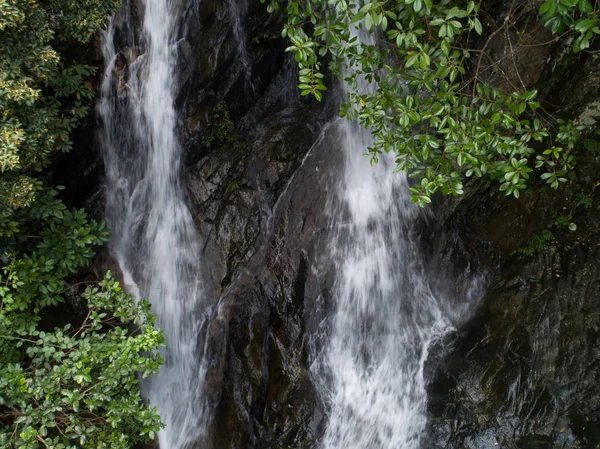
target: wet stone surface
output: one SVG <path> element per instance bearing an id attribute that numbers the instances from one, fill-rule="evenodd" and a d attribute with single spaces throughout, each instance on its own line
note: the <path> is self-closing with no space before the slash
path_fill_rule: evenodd
<path id="1" fill-rule="evenodd" d="M 300 100 L 295 90 L 295 74 L 278 36 L 280 25 L 257 0 L 249 1 L 242 21 L 254 87 L 248 85 L 226 1 L 183 1 L 176 85 L 180 138 L 186 161 L 184 173 L 187 201 L 202 240 L 202 277 L 207 294 L 215 299 L 211 306 L 212 319 L 202 336 L 209 365 L 204 394 L 213 413 L 206 447 L 215 448 L 311 448 L 322 434 L 327 412 L 308 375 L 308 353 L 332 308 L 330 291 L 336 275 L 324 249 L 328 241 L 327 192 L 339 174 L 341 164 L 334 128 L 321 131 L 334 114 L 335 105 Z M 417 226 L 417 234 L 428 257 L 428 271 L 438 275 L 437 288 L 452 293 L 459 308 L 463 297 L 482 293 L 468 291 L 473 276 L 484 275 L 488 291 L 471 317 L 431 355 L 429 393 L 429 423 L 424 448 L 595 448 L 600 441 L 600 298 L 600 236 L 597 192 L 589 209 L 579 209 L 573 218 L 578 231 L 559 230 L 546 249 L 529 257 L 511 253 L 550 224 L 554 212 L 570 202 L 576 192 L 567 190 L 551 195 L 536 187 L 517 201 L 505 198 L 494 186 L 474 185 L 460 201 L 442 203 Z M 589 59 L 580 74 L 582 91 L 562 96 L 561 110 L 578 115 L 597 94 L 597 60 Z M 203 138 L 216 105 L 224 100 L 235 129 L 226 141 L 213 147 L 204 146 Z M 528 39 L 543 39 L 543 33 L 534 25 L 520 42 L 514 35 L 499 36 L 492 49 L 501 54 L 509 43 L 523 42 L 515 62 L 546 61 L 551 49 L 532 48 L 536 55 L 527 54 Z M 126 48 L 127 36 L 136 35 L 141 3 L 132 2 L 131 22 L 121 24 L 121 69 L 137 57 Z M 587 192 L 599 177 L 597 154 L 582 160 L 577 177 Z M 527 75 L 527 86 L 540 82 L 537 69 Z"/>

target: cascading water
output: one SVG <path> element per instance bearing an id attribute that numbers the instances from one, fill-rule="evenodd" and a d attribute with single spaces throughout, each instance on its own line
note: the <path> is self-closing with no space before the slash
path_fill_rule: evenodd
<path id="1" fill-rule="evenodd" d="M 114 235 L 111 246 L 130 293 L 149 299 L 167 338 L 166 362 L 158 376 L 143 383 L 144 394 L 158 409 L 166 428 L 158 434 L 162 449 L 187 448 L 203 440 L 207 414 L 202 394 L 206 369 L 202 337 L 209 306 L 200 281 L 200 241 L 185 203 L 180 177 L 181 165 L 172 87 L 177 48 L 175 35 L 177 0 L 147 0 L 138 11 L 143 10 L 143 23 L 138 43 L 131 33 L 125 49 L 116 54 L 114 28 L 111 24 L 104 38 L 104 54 L 107 67 L 102 87 L 100 113 L 104 121 L 103 140 L 107 178 L 107 219 Z M 331 252 L 338 274 L 334 295 L 338 302 L 329 331 L 328 341 L 314 364 L 315 379 L 328 394 L 330 414 L 321 446 L 326 449 L 418 449 L 425 423 L 426 400 L 424 366 L 431 342 L 452 328 L 438 299 L 431 293 L 415 242 L 411 240 L 411 226 L 419 211 L 409 203 L 406 177 L 392 172 L 393 159 L 385 156 L 372 168 L 362 155 L 371 143 L 370 134 L 355 123 L 341 120 L 335 122 L 345 158 L 344 174 L 336 187 L 337 195 L 329 212 L 334 230 Z M 246 82 L 251 82 L 251 72 L 241 23 L 247 4 L 229 0 L 230 12 Z M 128 22 L 129 3 L 125 0 L 117 20 Z M 372 88 L 364 81 L 358 85 L 362 91 Z M 128 36 L 119 35 L 120 42 Z"/>
<path id="2" fill-rule="evenodd" d="M 165 354 L 165 363 L 157 377 L 145 381 L 142 389 L 152 405 L 156 405 L 166 427 L 159 434 L 159 444 L 164 449 L 182 448 L 202 437 L 204 409 L 201 393 L 204 378 L 203 349 L 198 340 L 203 322 L 203 298 L 198 277 L 200 245 L 190 213 L 185 204 L 180 177 L 180 149 L 176 134 L 176 118 L 172 89 L 176 48 L 174 37 L 176 3 L 171 0 L 147 0 L 144 5 L 143 27 L 139 43 L 130 41 L 128 66 L 119 68 L 114 45 L 114 31 L 112 23 L 104 37 L 104 55 L 107 67 L 102 87 L 101 115 L 104 121 L 103 141 L 107 181 L 107 220 L 112 231 L 112 251 L 123 273 L 123 277 L 129 291 L 139 298 L 148 298 L 158 318 L 158 325 L 165 333 L 168 345 Z M 130 5 L 124 1 L 120 14 L 126 21 Z"/>
<path id="3" fill-rule="evenodd" d="M 232 24 L 232 30 L 238 45 L 237 52 L 237 56 L 242 66 L 243 73 L 245 84 L 244 88 L 250 88 L 253 93 L 256 90 L 252 76 L 251 62 L 248 53 L 248 44 L 244 27 L 242 23 L 248 9 L 247 0 L 227 0 L 229 13 Z"/>
<path id="4" fill-rule="evenodd" d="M 370 133 L 355 122 L 340 120 L 337 124 L 345 159 L 344 175 L 336 187 L 337 197 L 330 213 L 333 228 L 338 230 L 332 238 L 332 255 L 336 264 L 337 278 L 334 293 L 337 303 L 325 347 L 315 361 L 313 370 L 322 389 L 327 393 L 330 410 L 327 427 L 321 445 L 325 449 L 417 449 L 426 423 L 426 398 L 424 368 L 431 342 L 448 332 L 451 328 L 430 288 L 419 255 L 418 247 L 411 239 L 410 227 L 419 212 L 410 202 L 406 175 L 393 173 L 394 159 L 384 154 L 376 166 L 370 166 L 363 155 L 372 143 Z M 358 91 L 364 92 L 374 88 L 364 81 L 359 81 Z M 355 29 L 355 35 L 366 42 L 365 38 Z"/>

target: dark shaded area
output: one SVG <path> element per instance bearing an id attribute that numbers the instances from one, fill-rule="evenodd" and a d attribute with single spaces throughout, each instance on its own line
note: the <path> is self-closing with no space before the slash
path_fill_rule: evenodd
<path id="1" fill-rule="evenodd" d="M 467 323 L 461 325 L 442 353 L 434 358 L 440 362 L 430 383 L 429 426 L 424 448 L 486 448 L 493 447 L 517 449 L 557 448 L 597 448 L 600 443 L 598 415 L 600 408 L 600 346 L 598 340 L 600 320 L 600 298 L 598 262 L 600 258 L 600 204 L 597 188 L 600 177 L 600 154 L 597 145 L 598 114 L 600 59 L 593 53 L 573 57 L 568 48 L 551 42 L 545 47 L 531 45 L 531 41 L 544 41 L 546 32 L 530 16 L 522 15 L 520 37 L 509 43 L 505 37 L 493 37 L 490 46 L 502 66 L 502 55 L 511 54 L 512 64 L 530 60 L 536 79 L 526 87 L 539 89 L 548 110 L 560 117 L 573 119 L 589 127 L 577 150 L 578 164 L 568 183 L 555 192 L 540 181 L 532 180 L 532 187 L 517 200 L 497 192 L 497 186 L 481 182 L 469 185 L 464 199 L 439 202 L 433 232 L 436 237 L 423 247 L 431 257 L 431 270 L 438 271 L 451 267 L 440 281 L 441 288 L 452 289 L 460 296 L 467 293 L 469 273 L 486 273 L 489 290 Z M 549 238 L 538 245 L 542 231 Z M 509 80 L 497 77 L 501 88 Z M 530 76 L 525 72 L 520 72 L 521 78 Z"/>
<path id="2" fill-rule="evenodd" d="M 564 447 L 595 448 L 599 442 L 597 416 L 600 405 L 600 346 L 598 340 L 600 326 L 599 275 L 600 207 L 595 193 L 592 206 L 579 213 L 574 220 L 578 230 L 557 229 L 556 239 L 541 251 L 531 256 L 506 253 L 479 310 L 455 337 L 452 351 L 439 367 L 430 387 L 430 432 L 429 447 L 476 448 L 495 446 L 510 448 Z M 600 155 L 589 154 L 578 173 L 584 179 L 586 170 L 597 173 L 600 167 Z M 557 208 L 568 191 L 554 198 L 545 198 L 545 206 Z M 539 210 L 532 209 L 532 214 L 538 214 Z"/>

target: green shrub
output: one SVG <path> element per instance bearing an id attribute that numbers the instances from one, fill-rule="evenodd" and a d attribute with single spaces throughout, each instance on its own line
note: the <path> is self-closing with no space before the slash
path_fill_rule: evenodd
<path id="1" fill-rule="evenodd" d="M 74 327 L 70 325 L 42 330 L 48 326 L 35 311 L 41 302 L 54 303 L 68 285 L 49 276 L 43 287 L 37 287 L 31 275 L 33 261 L 12 261 L 0 277 L 2 308 L 0 315 L 0 352 L 3 362 L 0 368 L 0 421 L 2 425 L 0 447 L 25 449 L 38 447 L 71 448 L 130 448 L 137 443 L 152 439 L 161 426 L 156 410 L 145 405 L 140 395 L 138 383 L 138 372 L 143 377 L 157 373 L 161 360 L 158 349 L 164 342 L 162 334 L 153 327 L 154 320 L 147 302 L 136 304 L 132 297 L 125 294 L 109 273 L 98 287 L 88 287 L 82 295 L 86 302 L 87 314 L 82 323 Z M 56 263 L 44 256 L 37 266 L 44 272 L 52 271 L 38 265 L 43 261 L 48 268 Z"/>
<path id="2" fill-rule="evenodd" d="M 105 243 L 109 234 L 103 224 L 88 220 L 84 211 L 67 209 L 58 196 L 61 187 L 52 187 L 47 178 L 50 164 L 58 155 L 72 149 L 70 134 L 87 111 L 94 93 L 93 78 L 95 68 L 61 57 L 56 48 L 68 48 L 71 54 L 83 53 L 83 46 L 96 32 L 116 6 L 115 0 L 88 0 L 81 2 L 62 0 L 0 0 L 0 448 L 130 448 L 138 442 L 151 440 L 161 424 L 155 410 L 145 405 L 139 393 L 138 373 L 145 376 L 156 372 L 161 361 L 157 351 L 163 340 L 161 333 L 153 328 L 153 319 L 146 302 L 137 304 L 121 290 L 110 274 L 96 287 L 90 286 L 83 295 L 87 315 L 80 324 L 58 325 L 51 317 L 65 312 L 66 293 L 74 294 L 68 281 L 76 271 L 88 264 L 96 246 Z"/>
<path id="3" fill-rule="evenodd" d="M 233 124 L 229 117 L 229 111 L 225 102 L 219 102 L 213 110 L 211 120 L 206 124 L 202 139 L 203 145 L 208 148 L 216 147 L 221 145 L 227 141 L 234 128 Z"/>

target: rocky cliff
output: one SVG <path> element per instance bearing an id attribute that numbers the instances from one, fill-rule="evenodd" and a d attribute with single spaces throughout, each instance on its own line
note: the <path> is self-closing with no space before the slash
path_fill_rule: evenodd
<path id="1" fill-rule="evenodd" d="M 473 270 L 485 272 L 489 285 L 480 307 L 450 341 L 430 384 L 430 414 L 428 447 L 463 448 L 497 447 L 527 449 L 544 448 L 596 448 L 600 442 L 600 387 L 599 346 L 600 302 L 597 269 L 600 213 L 597 190 L 600 171 L 600 156 L 598 144 L 598 99 L 600 94 L 598 49 L 575 57 L 569 51 L 568 42 L 560 44 L 530 15 L 525 15 L 522 22 L 503 35 L 491 39 L 489 47 L 495 61 L 488 70 L 490 81 L 498 85 L 518 85 L 520 77 L 528 88 L 537 88 L 553 117 L 572 118 L 588 127 L 576 150 L 578 162 L 566 185 L 554 192 L 534 181 L 530 190 L 518 200 L 500 195 L 495 186 L 473 185 L 466 198 L 440 206 L 431 255 L 451 265 L 452 277 L 459 289 L 465 273 Z"/>
<path id="2" fill-rule="evenodd" d="M 335 275 L 332 263 L 321 256 L 328 234 L 325 194 L 339 175 L 340 157 L 335 145 L 337 128 L 328 125 L 338 109 L 333 95 L 322 104 L 297 96 L 294 63 L 287 57 L 280 37 L 281 17 L 269 15 L 259 1 L 188 0 L 181 3 L 176 94 L 182 143 L 187 161 L 183 175 L 186 181 L 188 201 L 202 240 L 203 278 L 214 301 L 215 318 L 206 330 L 207 359 L 211 361 L 204 390 L 213 411 L 206 448 L 298 448 L 315 446 L 326 420 L 326 411 L 308 373 L 309 348 L 319 345 L 319 330 L 331 309 L 330 291 Z M 487 291 L 469 321 L 448 337 L 444 347 L 433 351 L 430 364 L 430 422 L 425 447 L 592 448 L 600 443 L 600 349 L 598 342 L 600 320 L 598 250 L 600 214 L 596 190 L 600 157 L 596 136 L 587 136 L 579 151 L 579 165 L 569 185 L 554 193 L 537 184 L 519 200 L 505 197 L 493 186 L 474 184 L 460 201 L 439 199 L 426 223 L 418 222 L 415 230 L 429 259 L 428 273 L 440 279 L 438 288 L 452 291 L 458 304 L 466 293 L 466 280 L 476 274 L 486 280 Z M 526 21 L 518 33 L 511 31 L 479 46 L 487 45 L 499 64 L 485 67 L 486 78 L 495 83 L 517 83 L 516 70 L 528 88 L 538 87 L 554 107 L 553 114 L 575 117 L 591 125 L 598 117 L 600 59 L 592 53 L 573 59 L 534 21 Z M 117 27 L 122 88 L 126 88 L 128 63 L 137 56 L 132 53 L 143 4 L 130 0 Z M 97 146 L 84 138 L 90 149 L 81 160 L 86 170 L 102 173 Z M 87 204 L 102 211 L 99 191 Z"/>

